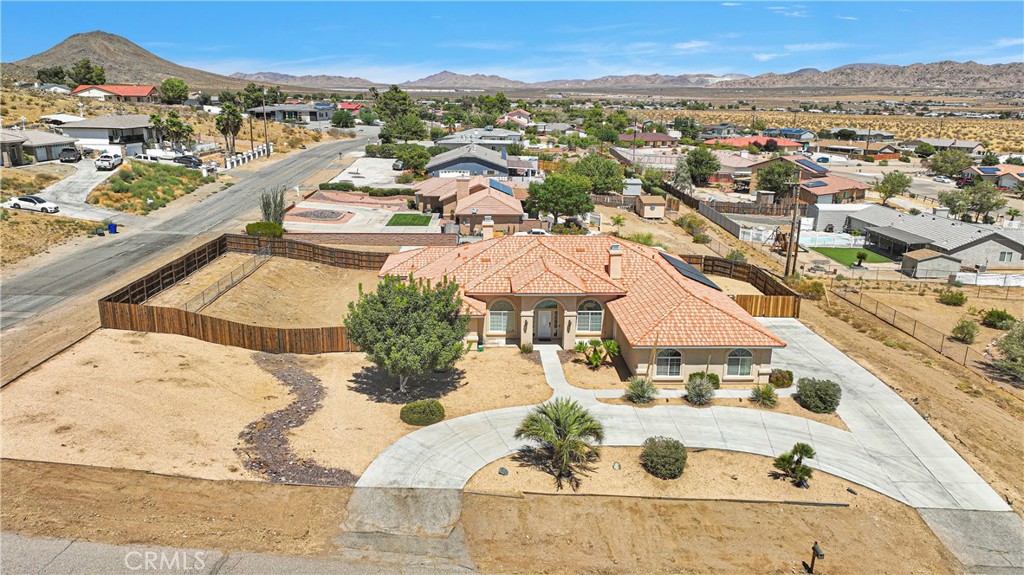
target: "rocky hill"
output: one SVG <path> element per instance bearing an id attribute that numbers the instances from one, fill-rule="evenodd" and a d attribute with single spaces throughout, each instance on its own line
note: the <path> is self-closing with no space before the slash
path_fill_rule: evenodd
<path id="1" fill-rule="evenodd" d="M 749 78 L 741 74 L 730 74 L 723 76 L 716 76 L 709 74 L 698 74 L 668 75 L 654 74 L 645 75 L 606 76 L 590 80 L 577 79 L 573 80 L 557 80 L 534 83 L 533 87 L 556 89 L 572 89 L 659 88 L 704 87 L 728 80 Z"/>
<path id="2" fill-rule="evenodd" d="M 983 65 L 973 62 L 942 61 L 933 63 L 903 66 L 874 64 L 851 64 L 823 72 L 813 69 L 806 69 L 787 74 L 765 74 L 755 77 L 718 83 L 712 86 L 716 88 L 859 88 L 936 89 L 958 90 L 963 89 L 1020 89 L 1024 84 L 1024 63 Z"/>
<path id="3" fill-rule="evenodd" d="M 528 83 L 509 79 L 494 75 L 475 74 L 469 75 L 459 74 L 445 70 L 441 72 L 412 81 L 405 82 L 399 85 L 405 87 L 457 88 L 481 89 L 488 88 L 516 88 L 529 87 Z"/>
<path id="4" fill-rule="evenodd" d="M 381 86 L 381 84 L 363 78 L 327 75 L 303 75 L 299 76 L 281 73 L 269 72 L 243 73 L 237 72 L 230 75 L 231 78 L 253 82 L 268 84 L 280 84 L 325 89 L 361 89 L 373 86 Z"/>

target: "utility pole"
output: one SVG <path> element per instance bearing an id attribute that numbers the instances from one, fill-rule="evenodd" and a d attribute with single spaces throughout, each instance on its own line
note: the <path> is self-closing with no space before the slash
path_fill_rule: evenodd
<path id="1" fill-rule="evenodd" d="M 264 123 L 265 147 L 265 152 L 268 156 L 270 152 L 269 146 L 268 125 L 266 103 L 266 98 L 268 92 L 266 86 L 263 89 L 263 108 L 262 108 Z"/>
<path id="2" fill-rule="evenodd" d="M 792 218 L 791 229 L 787 244 L 786 262 L 784 276 L 789 276 L 796 272 L 797 266 L 797 258 L 799 227 L 799 215 L 800 213 L 798 201 L 799 177 L 799 172 L 795 172 L 796 180 L 792 184 L 793 220 Z"/>

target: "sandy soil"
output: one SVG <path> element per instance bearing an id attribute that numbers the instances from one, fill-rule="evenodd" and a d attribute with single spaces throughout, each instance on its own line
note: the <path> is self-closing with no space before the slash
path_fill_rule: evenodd
<path id="1" fill-rule="evenodd" d="M 581 354 L 576 354 L 570 351 L 564 351 L 559 353 L 567 381 L 570 385 L 586 389 L 623 389 L 631 376 L 629 370 L 621 356 L 614 358 L 611 363 L 606 363 L 598 368 L 592 368 L 584 362 Z"/>
<path id="2" fill-rule="evenodd" d="M 657 573 L 690 574 L 722 573 L 745 575 L 752 573 L 778 575 L 802 572 L 801 561 L 809 561 L 810 545 L 819 540 L 827 558 L 816 565 L 817 572 L 836 575 L 887 574 L 911 574 L 930 575 L 961 573 L 959 565 L 913 510 L 893 503 L 871 510 L 852 508 L 823 508 L 791 505 L 625 499 L 611 497 L 527 496 L 523 499 L 466 494 L 463 515 L 472 557 L 482 572 L 537 574 L 612 573 L 644 574 Z"/>
<path id="3" fill-rule="evenodd" d="M 980 324 L 984 309 L 1003 309 L 1018 317 L 1024 317 L 1024 301 L 1020 298 L 981 298 L 969 295 L 966 304 L 960 307 L 944 305 L 938 302 L 936 294 L 929 292 L 922 296 L 915 292 L 867 292 L 867 295 L 905 315 L 910 316 L 925 325 L 948 334 L 959 320 L 965 316 L 978 322 L 979 329 L 976 341 L 972 346 L 976 349 L 983 349 L 994 339 L 1006 332 L 986 327 Z M 971 315 L 972 308 L 979 313 Z"/>
<path id="4" fill-rule="evenodd" d="M 348 311 L 348 302 L 358 299 L 360 284 L 364 291 L 373 291 L 379 280 L 375 271 L 346 269 L 285 258 L 272 258 L 255 272 L 204 309 L 204 314 L 249 324 L 273 326 L 303 327 L 342 326 Z"/>
<path id="5" fill-rule="evenodd" d="M 290 403 L 285 388 L 256 366 L 249 351 L 206 343 L 180 336 L 100 330 L 2 390 L 2 457 L 137 469 L 213 479 L 233 479 L 253 477 L 243 470 L 233 449 L 238 443 L 238 433 L 249 423 Z"/>
<path id="6" fill-rule="evenodd" d="M 762 407 L 744 398 L 717 398 L 712 401 L 712 406 L 731 407 L 736 407 L 770 411 L 804 418 L 848 431 L 847 427 L 838 414 L 818 414 L 805 409 L 790 397 L 779 397 L 777 405 L 773 408 Z M 624 398 L 607 399 L 601 398 L 600 402 L 617 405 L 626 405 L 639 408 L 652 407 L 660 405 L 680 405 L 691 406 L 683 398 L 657 398 L 649 404 L 642 405 L 633 403 Z"/>
<path id="7" fill-rule="evenodd" d="M 210 481 L 154 475 L 143 472 L 57 464 L 3 460 L 2 466 L 4 477 L 4 497 L 0 503 L 0 513 L 5 529 L 27 535 L 61 537 L 107 543 L 202 548 L 287 554 L 322 555 L 334 549 L 332 539 L 342 521 L 350 490 L 345 488 L 289 486 L 247 481 Z"/>
<path id="8" fill-rule="evenodd" d="M 670 253 L 717 255 L 705 245 L 694 244 L 689 235 L 680 228 L 667 219 L 660 221 L 647 220 L 640 217 L 631 211 L 619 209 L 613 206 L 597 205 L 596 210 L 604 216 L 606 222 L 610 222 L 611 217 L 621 215 L 626 218 L 626 223 L 620 229 L 608 224 L 604 227 L 606 232 L 618 231 L 622 237 L 637 233 L 651 233 L 655 242 L 664 246 L 665 250 Z"/>
<path id="9" fill-rule="evenodd" d="M 388 253 L 398 253 L 402 246 L 372 245 L 348 244 L 321 244 L 330 247 L 331 247 L 356 251 L 373 252 Z"/>
<path id="10" fill-rule="evenodd" d="M 406 394 L 397 393 L 397 381 L 381 373 L 360 354 L 328 354 L 310 359 L 306 369 L 321 379 L 327 391 L 322 408 L 304 425 L 292 431 L 290 442 L 297 453 L 329 466 L 342 467 L 358 474 L 387 446 L 417 428 L 403 423 L 399 417 L 400 408 L 410 400 L 432 397 L 439 399 L 445 408 L 448 419 L 490 409 L 539 403 L 548 399 L 552 393 L 544 378 L 542 368 L 522 355 L 517 348 L 489 348 L 484 353 L 471 352 L 458 363 L 451 374 L 438 374 L 429 381 L 411 381 Z"/>
<path id="11" fill-rule="evenodd" d="M 723 276 L 708 274 L 706 277 L 721 288 L 726 293 L 730 295 L 764 295 L 752 285 L 743 281 L 730 278 Z"/>
<path id="12" fill-rule="evenodd" d="M 98 222 L 74 219 L 52 214 L 44 214 L 20 210 L 4 209 L 6 218 L 0 221 L 0 244 L 3 248 L 0 258 L 0 267 L 4 268 L 38 254 L 42 254 L 73 240 L 93 235 L 96 228 L 101 226 Z"/>
<path id="13" fill-rule="evenodd" d="M 146 305 L 169 307 L 179 307 L 215 283 L 252 258 L 251 254 L 228 252 L 198 270 L 173 286 L 161 292 L 146 302 Z"/>

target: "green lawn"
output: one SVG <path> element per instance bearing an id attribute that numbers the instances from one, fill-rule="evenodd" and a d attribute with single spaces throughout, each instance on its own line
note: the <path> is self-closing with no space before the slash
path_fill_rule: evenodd
<path id="1" fill-rule="evenodd" d="M 813 251 L 821 254 L 839 263 L 847 266 L 851 266 L 857 263 L 857 253 L 862 251 L 869 254 L 864 263 L 884 263 L 894 261 L 890 259 L 871 251 L 860 248 L 814 248 Z"/>
<path id="2" fill-rule="evenodd" d="M 433 216 L 420 214 L 396 214 L 388 221 L 387 226 L 425 226 L 429 225 Z"/>

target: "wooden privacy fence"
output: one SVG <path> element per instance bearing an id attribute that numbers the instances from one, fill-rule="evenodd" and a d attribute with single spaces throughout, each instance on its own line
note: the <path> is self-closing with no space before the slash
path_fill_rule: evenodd
<path id="1" fill-rule="evenodd" d="M 762 317 L 799 317 L 801 296 L 782 282 L 780 278 L 770 272 L 752 264 L 734 261 L 718 257 L 699 255 L 679 255 L 680 259 L 692 265 L 705 274 L 718 275 L 746 282 L 754 286 L 763 295 L 738 294 L 732 297 L 736 303 L 753 316 Z"/>
<path id="2" fill-rule="evenodd" d="M 227 252 L 262 253 L 269 251 L 269 255 L 352 269 L 379 270 L 389 254 L 339 249 L 281 238 L 255 238 L 241 235 L 227 234 L 199 247 L 107 296 L 99 301 L 100 325 L 105 328 L 181 335 L 213 343 L 273 353 L 317 354 L 321 353 L 359 351 L 348 339 L 344 326 L 308 328 L 283 328 L 245 324 L 177 308 L 141 305 L 148 300 L 179 282 Z"/>

